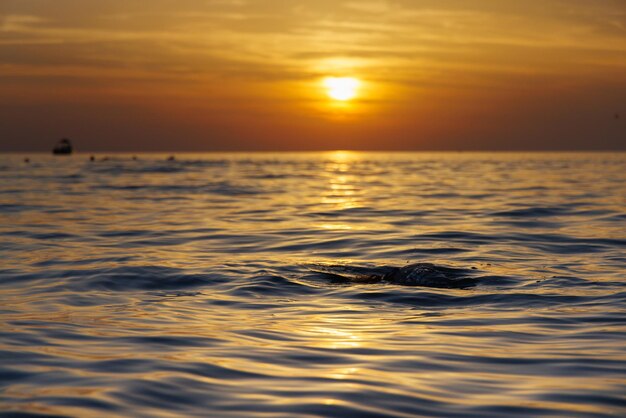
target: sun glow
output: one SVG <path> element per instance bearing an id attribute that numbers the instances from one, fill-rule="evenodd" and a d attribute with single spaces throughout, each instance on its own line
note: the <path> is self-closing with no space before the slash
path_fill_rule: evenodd
<path id="1" fill-rule="evenodd" d="M 326 87 L 328 96 L 334 100 L 343 101 L 347 101 L 357 97 L 358 89 L 361 83 L 358 79 L 350 77 L 328 77 L 324 79 L 324 86 Z"/>

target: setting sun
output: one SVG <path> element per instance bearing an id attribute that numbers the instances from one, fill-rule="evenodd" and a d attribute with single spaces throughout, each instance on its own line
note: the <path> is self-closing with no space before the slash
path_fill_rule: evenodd
<path id="1" fill-rule="evenodd" d="M 324 79 L 324 86 L 326 87 L 328 96 L 335 100 L 344 101 L 350 100 L 356 97 L 360 83 L 358 79 L 350 77 L 329 77 Z"/>

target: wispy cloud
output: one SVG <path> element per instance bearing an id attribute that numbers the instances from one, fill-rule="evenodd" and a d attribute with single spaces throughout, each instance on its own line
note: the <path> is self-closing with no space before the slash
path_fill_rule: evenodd
<path id="1" fill-rule="evenodd" d="M 265 68 L 283 68 L 290 74 L 298 67 L 303 74 L 314 75 L 320 61 L 343 58 L 366 67 L 354 69 L 373 71 L 381 61 L 398 68 L 399 73 L 411 71 L 411 64 L 446 67 L 453 59 L 461 63 L 478 59 L 484 64 L 505 70 L 509 59 L 522 55 L 538 72 L 542 67 L 551 72 L 565 57 L 568 62 L 585 64 L 594 61 L 622 68 L 624 64 L 626 13 L 615 7 L 597 7 L 592 1 L 564 2 L 559 1 L 531 2 L 524 7 L 484 1 L 472 3 L 472 7 L 461 1 L 400 1 L 366 0 L 301 2 L 291 7 L 281 2 L 211 1 L 154 2 L 148 12 L 136 2 L 107 1 L 100 5 L 83 5 L 76 10 L 65 0 L 58 0 L 56 8 L 42 6 L 39 14 L 28 14 L 33 8 L 21 10 L 18 2 L 13 3 L 11 13 L 0 17 L 0 51 L 5 62 L 17 59 L 16 64 L 28 64 L 26 51 L 19 54 L 10 51 L 12 45 L 63 45 L 65 50 L 56 49 L 66 62 L 78 65 L 143 65 L 156 71 L 175 67 L 166 63 L 175 61 L 178 67 L 197 71 L 198 66 L 212 64 L 205 72 L 223 72 L 220 76 L 254 74 L 254 70 L 232 71 L 238 64 L 255 67 L 263 74 Z M 31 62 L 42 66 L 42 57 L 51 55 L 32 47 Z M 550 54 L 558 50 L 558 58 Z M 51 58 L 50 66 L 58 64 Z"/>
<path id="2" fill-rule="evenodd" d="M 173 100 L 158 100 L 158 96 L 181 98 L 176 103 L 197 102 L 215 114 L 236 109 L 243 113 L 276 106 L 287 112 L 314 108 L 316 82 L 327 74 L 360 76 L 374 93 L 365 102 L 389 107 L 379 112 L 401 126 L 395 115 L 414 115 L 419 100 L 421 114 L 456 106 L 467 111 L 477 102 L 498 111 L 505 97 L 547 97 L 566 90 L 571 97 L 590 91 L 606 91 L 593 100 L 615 103 L 616 92 L 626 92 L 626 10 L 618 0 L 531 0 L 525 1 L 467 0 L 302 0 L 294 3 L 281 0 L 150 0 L 109 0 L 93 1 L 57 0 L 1 1 L 0 6 L 0 100 L 10 104 L 32 100 L 108 100 L 109 96 L 150 97 L 149 105 L 169 107 Z"/>
<path id="3" fill-rule="evenodd" d="M 34 25 L 39 24 L 46 20 L 42 18 L 37 16 L 30 15 L 26 15 L 15 14 L 11 15 L 0 16 L 0 32 L 22 32 L 30 30 Z"/>

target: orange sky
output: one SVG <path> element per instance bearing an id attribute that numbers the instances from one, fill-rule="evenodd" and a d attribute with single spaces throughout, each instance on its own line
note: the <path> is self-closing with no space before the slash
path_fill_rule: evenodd
<path id="1" fill-rule="evenodd" d="M 316 150 L 325 149 L 433 150 L 626 149 L 626 3 L 622 0 L 476 0 L 303 0 L 299 1 L 251 0 L 0 0 L 0 151 L 48 151 L 60 136 L 71 137 L 80 151 Z M 327 96 L 322 81 L 327 76 L 350 76 L 362 80 L 358 97 L 347 102 L 337 102 Z"/>

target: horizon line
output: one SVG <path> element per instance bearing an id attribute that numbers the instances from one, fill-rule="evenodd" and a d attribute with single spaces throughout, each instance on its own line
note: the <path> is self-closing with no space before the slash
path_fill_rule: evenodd
<path id="1" fill-rule="evenodd" d="M 402 149 L 398 150 L 372 149 L 331 149 L 309 150 L 234 150 L 153 150 L 146 151 L 132 150 L 96 150 L 76 151 L 66 157 L 78 154 L 137 154 L 189 154 L 212 153 L 314 153 L 337 152 L 374 153 L 526 153 L 589 153 L 626 152 L 626 148 L 622 149 L 617 148 L 599 149 L 581 149 L 576 149 L 468 149 Z M 0 150 L 0 154 L 48 154 L 53 155 L 51 151 L 36 150 L 38 151 Z"/>

